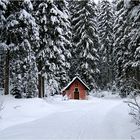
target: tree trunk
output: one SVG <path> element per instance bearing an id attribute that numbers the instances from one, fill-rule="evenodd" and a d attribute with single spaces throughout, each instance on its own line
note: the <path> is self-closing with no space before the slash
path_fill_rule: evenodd
<path id="1" fill-rule="evenodd" d="M 38 97 L 41 98 L 42 98 L 42 75 L 40 74 L 38 74 L 38 88 L 39 92 L 37 93 L 39 93 Z"/>
<path id="2" fill-rule="evenodd" d="M 139 66 L 137 66 L 136 71 L 136 78 L 138 82 L 139 83 L 140 83 L 140 71 Z M 138 84 L 138 89 L 140 89 L 140 85 Z"/>
<path id="3" fill-rule="evenodd" d="M 45 88 L 44 81 L 44 79 L 45 81 L 44 76 L 42 76 L 42 97 L 44 97 L 45 93 Z"/>
<path id="4" fill-rule="evenodd" d="M 44 78 L 41 73 L 40 75 L 39 73 L 38 78 L 39 82 L 38 83 L 39 95 L 38 96 L 39 98 L 43 98 L 45 94 L 45 90 L 43 89 L 45 89 L 44 82 Z"/>
<path id="5" fill-rule="evenodd" d="M 8 95 L 9 93 L 9 74 L 10 76 L 9 69 L 9 64 L 10 54 L 9 49 L 6 54 L 4 68 L 4 95 Z"/>

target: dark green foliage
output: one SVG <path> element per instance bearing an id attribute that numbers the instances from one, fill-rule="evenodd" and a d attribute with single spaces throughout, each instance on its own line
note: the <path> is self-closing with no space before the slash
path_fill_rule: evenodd
<path id="1" fill-rule="evenodd" d="M 66 1 L 64 0 L 60 0 L 62 1 L 35 1 L 34 5 L 36 9 L 36 14 L 35 14 L 37 22 L 39 26 L 40 40 L 39 45 L 40 43 L 40 48 L 39 48 L 37 57 L 38 67 L 39 72 L 40 72 L 45 75 L 47 79 L 46 83 L 46 87 L 49 88 L 49 87 L 53 88 L 53 92 L 59 92 L 62 87 L 64 87 L 69 78 L 68 76 L 68 72 L 70 65 L 69 63 L 71 55 L 70 51 L 71 43 L 70 41 L 71 37 L 70 26 L 69 17 L 69 13 Z"/>
<path id="2" fill-rule="evenodd" d="M 5 13 L 5 15 L 6 19 L 4 29 L 5 27 L 5 31 L 3 34 L 3 39 L 4 41 L 7 45 L 10 51 L 10 68 L 11 76 L 10 76 L 13 89 L 17 89 L 20 90 L 20 93 L 22 97 L 28 95 L 29 91 L 31 91 L 33 97 L 36 96 L 37 84 L 37 80 L 33 80 L 36 76 L 37 72 L 35 66 L 36 66 L 36 62 L 35 57 L 33 50 L 35 45 L 37 46 L 38 32 L 37 25 L 36 25 L 34 17 L 32 15 L 32 5 L 30 1 L 22 0 L 24 1 L 12 1 L 12 0 L 8 2 L 7 9 Z M 14 95 L 17 93 L 16 90 L 11 90 L 12 94 Z M 31 87 L 28 83 L 32 81 L 33 86 Z M 28 71 L 32 70 L 32 72 Z"/>
<path id="3" fill-rule="evenodd" d="M 111 7 L 110 3 L 106 0 L 101 0 L 98 6 L 91 0 L 77 1 L 71 0 L 67 2 L 66 0 L 42 0 L 38 1 L 22 0 L 18 1 L 8 0 L 0 0 L 0 47 L 4 46 L 5 50 L 8 50 L 9 54 L 10 69 L 11 93 L 18 98 L 23 97 L 31 98 L 37 96 L 38 93 L 37 88 L 41 87 L 41 91 L 44 89 L 43 85 L 39 85 L 39 74 L 41 77 L 42 84 L 45 76 L 45 88 L 50 92 L 46 94 L 54 95 L 61 92 L 60 91 L 68 82 L 71 79 L 78 73 L 82 80 L 87 83 L 91 90 L 98 87 L 102 89 L 112 89 L 113 94 L 115 92 L 112 86 L 114 86 L 120 89 L 120 96 L 125 97 L 134 90 L 139 90 L 140 86 L 139 84 L 128 82 L 133 79 L 140 82 L 140 3 L 132 0 L 129 1 L 125 0 L 113 0 L 113 6 Z M 113 23 L 115 18 L 115 23 Z"/>
<path id="4" fill-rule="evenodd" d="M 113 10 L 109 1 L 105 0 L 101 0 L 101 1 L 98 6 L 98 17 L 97 19 L 98 23 L 98 27 L 99 39 L 101 46 L 99 53 L 100 51 L 100 69 L 99 67 L 101 74 L 100 72 L 101 76 L 100 86 L 102 89 L 106 89 L 109 88 L 108 85 L 112 86 L 114 78 L 113 68 L 114 64 L 113 59 L 113 44 L 114 40 L 113 35 L 113 29 L 114 19 Z"/>
<path id="5" fill-rule="evenodd" d="M 115 37 L 115 41 L 114 46 L 115 47 L 114 52 L 115 59 L 116 65 L 116 79 L 118 86 L 121 90 L 121 94 L 125 94 L 129 94 L 129 89 L 131 88 L 140 89 L 140 87 L 135 84 L 132 85 L 132 83 L 128 83 L 129 80 L 134 79 L 138 81 L 139 83 L 140 79 L 140 66 L 139 62 L 140 62 L 139 52 L 140 32 L 139 33 L 140 21 L 138 20 L 140 17 L 140 3 L 138 3 L 134 1 L 129 1 L 127 2 L 123 0 L 119 0 L 117 3 L 117 12 L 114 30 Z"/>
<path id="6" fill-rule="evenodd" d="M 85 82 L 93 89 L 93 88 L 97 83 L 97 81 L 99 73 L 98 65 L 99 59 L 98 50 L 99 46 L 97 30 L 96 15 L 96 6 L 94 2 L 89 0 L 85 1 L 79 1 L 75 2 L 75 6 L 74 15 L 72 15 L 72 20 L 73 34 L 74 32 L 73 38 L 73 42 L 72 57 L 73 55 L 72 62 L 72 70 L 74 74 L 78 73 Z"/>
<path id="7" fill-rule="evenodd" d="M 21 94 L 21 90 L 18 89 L 18 87 L 14 87 L 11 91 L 11 93 L 14 97 L 20 99 L 18 98 L 22 98 Z"/>

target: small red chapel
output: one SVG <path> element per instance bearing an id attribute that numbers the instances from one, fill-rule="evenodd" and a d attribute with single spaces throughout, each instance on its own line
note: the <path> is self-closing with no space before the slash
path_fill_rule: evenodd
<path id="1" fill-rule="evenodd" d="M 88 92 L 89 88 L 77 75 L 76 77 L 74 77 L 72 81 L 63 89 L 62 88 L 62 92 L 63 96 L 67 96 L 69 99 L 73 99 L 82 100 L 87 99 Z"/>

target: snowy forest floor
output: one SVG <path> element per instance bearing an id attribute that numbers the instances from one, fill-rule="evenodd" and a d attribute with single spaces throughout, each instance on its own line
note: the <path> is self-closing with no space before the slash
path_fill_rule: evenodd
<path id="1" fill-rule="evenodd" d="M 64 100 L 59 96 L 52 97 L 47 99 L 40 99 L 36 98 L 32 99 L 15 99 L 9 95 L 4 98 L 4 108 L 0 114 L 2 118 L 0 120 L 0 140 L 36 140 L 61 139 L 59 140 L 66 139 L 70 139 L 74 140 L 87 139 L 85 140 L 92 139 L 132 139 L 132 137 L 136 139 L 140 138 L 140 130 L 136 130 L 137 128 L 132 119 L 128 114 L 129 112 L 129 108 L 123 99 L 118 99 L 100 98 L 92 97 L 88 100 Z"/>

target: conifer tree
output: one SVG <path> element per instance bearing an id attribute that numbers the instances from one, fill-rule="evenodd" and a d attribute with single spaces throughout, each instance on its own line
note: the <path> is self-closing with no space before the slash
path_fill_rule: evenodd
<path id="1" fill-rule="evenodd" d="M 124 36 L 124 31 L 127 26 L 126 20 L 127 16 L 127 14 L 125 10 L 123 9 L 125 9 L 124 4 L 124 0 L 119 0 L 117 3 L 116 8 L 117 12 L 114 29 L 114 37 L 115 35 L 114 41 L 115 39 L 114 45 L 115 49 L 114 47 L 114 54 L 116 65 L 115 63 L 116 68 L 115 66 L 116 72 L 116 79 L 118 87 L 122 86 L 121 85 L 121 81 L 123 66 L 123 56 L 124 52 L 126 49 L 124 45 L 122 44 L 123 42 L 121 41 Z"/>
<path id="2" fill-rule="evenodd" d="M 70 15 L 71 30 L 72 34 L 71 39 L 71 46 L 72 44 L 71 50 L 71 54 L 72 56 L 70 62 L 70 67 L 71 65 L 69 72 L 69 76 L 71 80 L 72 80 L 75 75 L 77 74 L 76 69 L 76 65 L 75 65 L 77 60 L 76 57 L 76 52 L 75 54 L 76 49 L 75 44 L 75 33 L 74 26 L 75 22 L 74 24 L 73 19 L 75 17 L 76 11 L 77 13 L 75 6 L 76 8 L 77 1 L 71 0 L 69 0 L 68 3 L 68 4 Z"/>
<path id="3" fill-rule="evenodd" d="M 140 14 L 140 3 L 137 1 L 131 1 L 133 0 L 129 1 L 130 2 L 125 1 L 125 5 L 126 9 L 128 12 L 128 17 L 126 23 L 127 21 L 128 25 L 127 30 L 125 30 L 125 35 L 124 42 L 127 42 L 128 44 L 128 51 L 127 56 L 125 53 L 126 58 L 125 65 L 123 67 L 123 71 L 126 76 L 127 79 L 133 79 L 137 81 L 137 83 L 139 83 L 140 81 L 140 46 L 139 48 L 140 42 L 140 20 L 139 22 Z M 140 85 L 139 84 L 135 84 L 134 83 L 133 87 L 139 89 L 140 89 Z"/>
<path id="4" fill-rule="evenodd" d="M 29 96 L 32 97 L 37 93 L 34 92 L 37 86 L 37 82 L 32 79 L 36 77 L 35 76 L 31 76 L 32 74 L 29 76 L 29 69 L 34 69 L 31 67 L 34 67 L 35 59 L 36 58 L 32 59 L 34 62 L 30 63 L 30 67 L 27 67 L 27 59 L 29 59 L 31 54 L 34 55 L 33 51 L 32 51 L 37 41 L 38 37 L 38 31 L 36 23 L 31 11 L 33 10 L 32 7 L 33 9 L 31 2 L 28 0 L 25 0 L 21 1 L 9 1 L 8 6 L 6 13 L 7 18 L 6 21 L 6 29 L 5 36 L 7 45 L 11 46 L 11 52 L 10 56 L 12 57 L 11 64 L 12 78 L 11 76 L 12 86 L 13 87 L 11 92 L 17 97 L 27 96 L 27 94 L 30 94 L 28 88 L 27 90 L 28 84 L 27 79 L 31 82 L 32 81 L 34 86 L 30 88 L 30 92 L 31 90 L 33 96 Z M 32 71 L 32 73 L 37 73 L 36 72 L 36 71 Z M 29 77 L 31 78 L 29 80 L 28 77 Z"/>
<path id="5" fill-rule="evenodd" d="M 6 20 L 5 13 L 7 8 L 8 0 L 0 0 L 0 43 L 2 43 L 2 35 L 4 31 L 3 32 L 4 28 L 4 25 Z"/>
<path id="6" fill-rule="evenodd" d="M 38 50 L 38 68 L 40 72 L 40 73 L 44 74 L 45 72 L 46 76 L 46 83 L 47 88 L 50 86 L 54 89 L 53 92 L 58 92 L 64 85 L 64 84 L 68 78 L 68 70 L 70 66 L 69 63 L 70 55 L 71 57 L 70 50 L 70 45 L 71 47 L 70 39 L 71 35 L 70 30 L 70 26 L 68 13 L 67 4 L 65 0 L 61 1 L 52 1 L 46 0 L 48 1 L 36 1 L 34 4 L 36 8 L 36 18 L 39 26 L 40 34 L 40 50 Z M 54 83 L 56 84 L 51 84 Z"/>
<path id="7" fill-rule="evenodd" d="M 102 0 L 99 4 L 98 9 L 99 12 L 98 17 L 98 26 L 99 40 L 101 45 L 100 52 L 100 57 L 101 55 L 100 62 L 101 79 L 101 83 L 99 84 L 102 84 L 101 87 L 107 87 L 108 84 L 112 84 L 113 82 L 113 52 L 113 20 L 114 17 L 112 8 L 110 2 L 106 0 Z"/>
<path id="8" fill-rule="evenodd" d="M 61 88 L 65 86 L 69 79 L 69 70 L 70 66 L 71 52 L 71 36 L 72 36 L 71 32 L 70 15 L 69 11 L 68 4 L 66 1 L 67 0 L 58 0 L 60 1 L 55 1 L 55 4 L 59 11 L 58 12 L 58 17 L 60 21 L 60 25 L 59 25 L 61 28 L 61 34 L 59 36 L 59 40 L 62 42 L 58 44 L 61 46 L 63 52 L 62 53 L 65 57 L 65 61 L 63 65 L 64 65 L 64 70 L 63 68 L 62 72 L 60 68 L 60 74 L 59 72 L 60 78 L 59 83 Z"/>
<path id="9" fill-rule="evenodd" d="M 6 14 L 5 16 L 6 9 L 7 11 L 8 0 L 0 0 L 0 86 L 3 87 L 7 87 L 5 88 L 6 90 L 5 89 L 4 94 L 9 94 L 9 85 L 8 87 L 9 83 L 8 85 L 9 80 L 9 76 L 8 72 L 4 71 L 7 70 L 8 70 L 9 66 L 9 65 L 10 64 L 4 62 L 7 62 L 4 60 L 9 60 L 7 59 L 5 59 L 5 57 L 7 58 L 8 54 L 7 56 L 8 53 L 6 52 L 10 51 L 7 49 L 9 49 L 5 42 L 4 34 L 5 32 Z M 8 64 L 8 66 L 6 65 L 7 64 Z"/>
<path id="10" fill-rule="evenodd" d="M 88 83 L 92 89 L 94 84 L 95 86 L 95 81 L 97 82 L 99 72 L 98 65 L 99 57 L 98 53 L 99 43 L 97 33 L 96 11 L 96 6 L 94 2 L 89 0 L 86 1 L 77 1 L 75 7 L 76 10 L 72 19 L 72 21 L 74 29 L 73 29 L 75 34 L 74 35 L 74 47 L 73 49 L 75 60 L 73 64 L 73 69 L 75 69 L 75 74 L 77 71 L 82 78 L 83 79 Z"/>
<path id="11" fill-rule="evenodd" d="M 129 1 L 121 0 L 117 2 L 117 11 L 118 9 L 117 19 L 115 23 L 114 34 L 115 32 L 115 40 L 116 40 L 114 44 L 115 46 L 115 51 L 114 51 L 116 62 L 117 73 L 117 77 L 118 87 L 120 88 L 121 92 L 121 94 L 123 97 L 128 95 L 132 90 L 132 89 L 137 87 L 137 84 L 132 82 L 134 78 L 139 81 L 139 64 L 137 60 L 137 58 L 135 54 L 139 54 L 137 51 L 139 47 L 139 32 L 138 28 L 139 24 L 139 21 L 134 19 L 138 19 L 139 15 L 138 13 L 139 9 L 139 3 L 134 1 Z M 135 10 L 135 15 L 134 13 Z M 135 60 L 136 57 L 136 62 Z"/>

